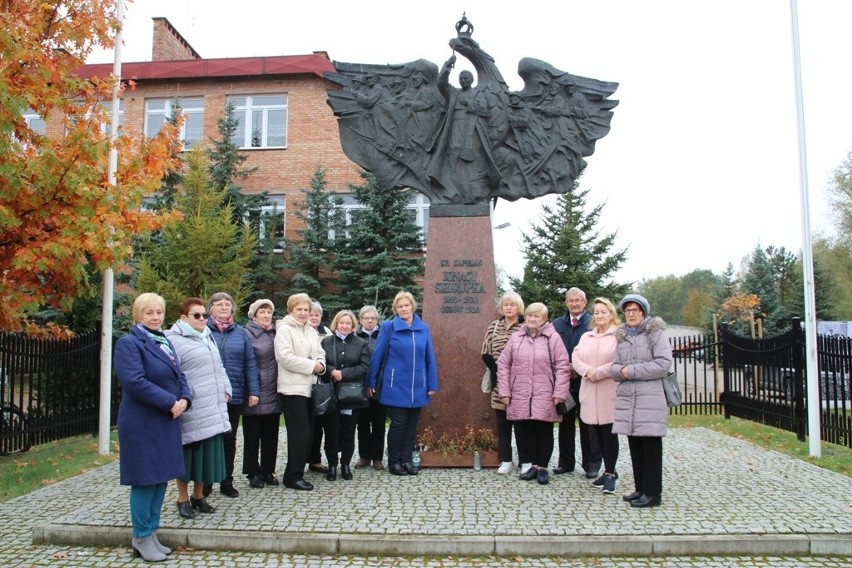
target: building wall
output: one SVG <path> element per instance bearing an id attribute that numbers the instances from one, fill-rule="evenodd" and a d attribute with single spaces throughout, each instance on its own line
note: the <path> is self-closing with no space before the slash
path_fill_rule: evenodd
<path id="1" fill-rule="evenodd" d="M 284 93 L 288 94 L 288 118 L 287 149 L 265 149 L 261 148 L 240 150 L 248 157 L 243 168 L 258 168 L 248 179 L 240 181 L 245 193 L 258 193 L 266 190 L 270 195 L 285 195 L 287 215 L 287 236 L 292 238 L 300 223 L 293 215 L 295 203 L 301 199 L 301 190 L 308 188 L 317 166 L 326 168 L 327 189 L 335 191 L 347 191 L 350 183 L 361 184 L 359 169 L 342 151 L 336 119 L 326 101 L 326 90 L 333 87 L 332 83 L 314 75 L 290 75 L 237 78 L 227 80 L 209 79 L 170 81 L 138 81 L 134 90 L 126 90 L 124 94 L 124 126 L 141 133 L 145 130 L 145 100 L 181 97 L 204 97 L 203 139 L 218 138 L 217 122 L 223 115 L 227 96 Z"/>

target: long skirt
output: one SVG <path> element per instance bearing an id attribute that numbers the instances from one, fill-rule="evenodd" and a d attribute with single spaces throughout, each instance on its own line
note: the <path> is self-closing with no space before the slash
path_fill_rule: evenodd
<path id="1" fill-rule="evenodd" d="M 186 482 L 191 481 L 201 483 L 217 483 L 222 481 L 226 476 L 224 441 L 223 435 L 219 434 L 210 438 L 182 446 L 186 472 L 186 475 L 179 480 Z"/>

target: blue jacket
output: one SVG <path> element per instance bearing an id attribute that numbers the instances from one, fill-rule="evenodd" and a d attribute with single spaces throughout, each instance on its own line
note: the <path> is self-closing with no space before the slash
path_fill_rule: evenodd
<path id="1" fill-rule="evenodd" d="M 399 316 L 382 324 L 374 349 L 367 381 L 368 388 L 376 388 L 381 370 L 383 374 L 379 400 L 381 404 L 398 407 L 413 408 L 423 407 L 430 402 L 427 392 L 438 391 L 438 369 L 429 327 L 415 314 L 410 328 Z"/>
<path id="2" fill-rule="evenodd" d="M 144 486 L 160 484 L 183 476 L 185 472 L 181 436 L 181 421 L 171 417 L 171 410 L 177 400 L 182 398 L 191 403 L 191 393 L 183 373 L 178 365 L 142 330 L 134 326 L 129 334 L 119 339 L 115 345 L 114 366 L 123 391 L 118 414 L 118 431 L 120 447 L 120 484 Z"/>
<path id="3" fill-rule="evenodd" d="M 221 333 L 211 318 L 208 322 L 208 326 L 219 349 L 222 360 L 232 387 L 232 394 L 228 406 L 243 406 L 248 396 L 260 396 L 260 390 L 259 375 L 254 350 L 245 329 L 234 322 Z"/>

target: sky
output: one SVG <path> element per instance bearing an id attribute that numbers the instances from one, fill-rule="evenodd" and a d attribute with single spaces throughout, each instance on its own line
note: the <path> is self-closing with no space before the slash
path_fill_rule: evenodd
<path id="1" fill-rule="evenodd" d="M 706 268 L 720 275 L 731 262 L 736 269 L 755 246 L 781 245 L 797 253 L 803 247 L 802 210 L 790 2 L 783 0 L 567 0 L 504 4 L 488 0 L 409 2 L 393 0 L 303 2 L 198 0 L 136 0 L 126 8 L 122 56 L 124 62 L 151 60 L 152 17 L 166 17 L 203 58 L 290 55 L 326 51 L 332 60 L 353 63 L 403 63 L 424 58 L 440 66 L 452 53 L 446 42 L 455 35 L 455 24 L 464 12 L 474 27 L 473 38 L 493 57 L 512 91 L 524 87 L 516 72 L 519 59 L 533 56 L 569 73 L 620 83 L 610 134 L 599 141 L 579 184 L 588 190 L 588 207 L 603 204 L 599 227 L 602 234 L 617 232 L 616 248 L 627 249 L 627 260 L 613 276 L 620 284 Z M 834 234 L 826 193 L 833 172 L 852 147 L 852 76 L 844 65 L 852 52 L 852 3 L 848 0 L 798 1 L 809 220 L 812 235 Z M 516 277 L 523 274 L 522 236 L 539 218 L 542 204 L 555 202 L 555 196 L 497 204 L 492 224 L 511 226 L 493 230 L 497 266 Z M 112 52 L 95 53 L 90 63 L 113 62 Z M 460 56 L 455 73 L 470 66 Z"/>

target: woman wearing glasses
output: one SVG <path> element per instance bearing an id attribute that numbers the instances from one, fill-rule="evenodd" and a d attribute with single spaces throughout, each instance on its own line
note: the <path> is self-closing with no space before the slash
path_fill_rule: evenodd
<path id="1" fill-rule="evenodd" d="M 650 318 L 650 304 L 642 295 L 628 294 L 619 302 L 619 308 L 625 316 L 626 322 L 616 330 L 617 347 L 611 370 L 612 377 L 618 384 L 617 391 L 613 433 L 627 435 L 635 483 L 635 491 L 624 495 L 623 499 L 633 507 L 653 507 L 661 505 L 662 483 L 662 437 L 667 436 L 667 423 L 668 409 L 662 383 L 671 366 L 672 360 L 671 347 L 665 332 L 666 323 L 660 318 Z"/>
<path id="2" fill-rule="evenodd" d="M 209 298 L 207 307 L 210 317 L 207 324 L 216 343 L 232 387 L 233 394 L 227 408 L 231 428 L 225 437 L 225 458 L 226 476 L 220 485 L 220 492 L 227 497 L 236 497 L 240 494 L 233 484 L 233 475 L 236 450 L 236 434 L 244 406 L 253 407 L 258 403 L 260 391 L 257 365 L 254 350 L 245 329 L 234 321 L 236 303 L 230 295 L 224 292 L 217 292 Z M 205 489 L 205 495 L 209 495 L 212 487 L 208 485 Z"/>
<path id="3" fill-rule="evenodd" d="M 196 512 L 211 513 L 216 510 L 206 501 L 203 491 L 204 484 L 218 482 L 225 478 L 224 434 L 230 431 L 227 405 L 231 397 L 231 386 L 216 345 L 207 326 L 208 314 L 202 299 L 191 297 L 184 300 L 179 309 L 180 319 L 165 333 L 173 346 L 193 396 L 193 405 L 183 414 L 181 422 L 183 450 L 186 474 L 177 480 L 178 496 L 178 511 L 181 517 L 192 519 L 196 516 Z M 188 492 L 190 480 L 194 483 L 191 497 Z"/>

